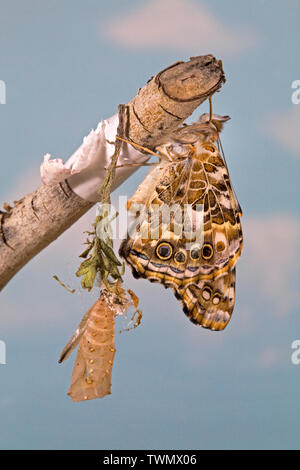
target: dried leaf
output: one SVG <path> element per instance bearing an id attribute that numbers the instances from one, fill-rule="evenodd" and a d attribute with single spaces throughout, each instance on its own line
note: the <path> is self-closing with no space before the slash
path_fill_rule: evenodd
<path id="1" fill-rule="evenodd" d="M 113 249 L 108 245 L 101 239 L 99 239 L 99 243 L 100 247 L 108 258 L 115 264 L 118 266 L 120 266 L 122 265 L 114 253 Z"/>
<path id="2" fill-rule="evenodd" d="M 128 289 L 128 292 L 130 296 L 131 300 L 130 304 L 134 307 L 135 311 L 128 324 L 127 328 L 124 329 L 119 332 L 121 333 L 124 331 L 129 331 L 136 328 L 140 325 L 142 318 L 142 313 L 139 309 L 138 311 L 139 300 L 138 296 L 130 289 Z"/>
<path id="3" fill-rule="evenodd" d="M 77 278 L 78 277 L 82 277 L 81 282 L 81 286 L 86 289 L 91 290 L 93 286 L 97 273 L 97 261 L 92 257 L 91 257 L 86 260 L 82 262 L 79 268 L 76 273 Z"/>
<path id="4" fill-rule="evenodd" d="M 66 289 L 67 291 L 71 293 L 75 293 L 76 289 L 71 289 L 67 286 L 59 279 L 57 275 L 53 275 L 53 278 L 58 281 L 60 285 Z"/>
<path id="5" fill-rule="evenodd" d="M 78 256 L 81 258 L 87 258 L 87 257 L 92 249 L 93 247 L 93 243 L 88 244 L 91 245 Z"/>
<path id="6" fill-rule="evenodd" d="M 82 288 L 86 289 L 90 291 L 92 289 L 97 273 L 96 265 L 92 263 L 86 272 L 83 276 L 81 280 L 81 284 Z"/>
<path id="7" fill-rule="evenodd" d="M 137 295 L 130 289 L 128 289 L 128 292 L 131 298 L 134 308 L 137 309 L 137 308 L 139 304 L 139 299 Z"/>
<path id="8" fill-rule="evenodd" d="M 110 222 L 108 219 L 108 212 L 105 208 L 107 204 L 110 204 L 110 196 L 112 184 L 114 179 L 117 162 L 121 149 L 122 141 L 115 141 L 115 151 L 112 157 L 104 179 L 98 193 L 101 197 L 103 211 L 102 215 L 97 215 L 96 219 L 93 225 L 94 231 L 86 233 L 92 236 L 92 240 L 88 242 L 88 248 L 79 257 L 86 258 L 93 248 L 92 254 L 89 259 L 84 261 L 80 266 L 76 274 L 77 277 L 82 277 L 81 284 L 84 289 L 92 290 L 97 273 L 99 274 L 100 281 L 104 283 L 108 282 L 110 275 L 114 280 L 122 279 L 118 267 L 123 265 L 114 254 L 113 247 L 113 242 L 111 236 L 112 232 Z M 123 122 L 122 118 L 124 111 L 124 106 L 120 104 L 119 113 L 120 123 L 119 128 Z M 100 222 L 104 222 L 101 226 L 102 230 L 100 235 L 97 234 L 97 227 Z"/>

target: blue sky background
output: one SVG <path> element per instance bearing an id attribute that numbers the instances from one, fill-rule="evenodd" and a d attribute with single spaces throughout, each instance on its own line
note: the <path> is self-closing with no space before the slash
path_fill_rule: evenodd
<path id="1" fill-rule="evenodd" d="M 142 280 L 135 281 L 128 272 L 125 282 L 139 295 L 143 314 L 142 325 L 136 330 L 116 337 L 117 354 L 114 363 L 112 395 L 101 400 L 75 404 L 66 396 L 75 356 L 62 365 L 56 364 L 60 351 L 73 332 L 83 313 L 93 302 L 95 295 L 79 292 L 71 296 L 52 279 L 53 273 L 76 288 L 78 282 L 74 275 L 84 239 L 82 232 L 87 229 L 94 216 L 94 209 L 23 269 L 1 293 L 0 314 L 0 337 L 7 345 L 7 365 L 0 365 L 0 449 L 132 449 L 300 448 L 300 410 L 299 399 L 300 367 L 291 363 L 291 342 L 300 338 L 299 251 L 300 217 L 299 210 L 300 106 L 291 103 L 291 83 L 300 78 L 299 45 L 300 0 L 276 1 L 160 0 L 163 13 L 153 21 L 157 0 L 102 2 L 98 1 L 52 0 L 42 1 L 0 0 L 0 80 L 6 81 L 7 103 L 0 106 L 0 139 L 1 145 L 0 200 L 10 202 L 39 187 L 39 166 L 46 151 L 66 160 L 80 144 L 84 135 L 102 119 L 115 114 L 119 103 L 126 103 L 152 75 L 177 60 L 187 60 L 190 56 L 212 53 L 223 60 L 227 83 L 214 99 L 214 112 L 231 115 L 222 139 L 232 179 L 244 213 L 245 250 L 237 268 L 237 299 L 232 321 L 223 333 L 215 333 L 197 328 L 187 320 L 172 292 Z M 114 193 L 131 195 L 146 173 L 145 167 L 129 179 Z M 203 104 L 193 117 L 207 111 L 207 104 Z M 181 39 L 177 28 L 181 23 L 185 29 Z"/>

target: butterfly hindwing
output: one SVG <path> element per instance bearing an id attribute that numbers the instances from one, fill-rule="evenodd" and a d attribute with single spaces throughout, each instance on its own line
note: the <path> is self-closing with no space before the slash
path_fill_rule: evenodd
<path id="1" fill-rule="evenodd" d="M 220 276 L 217 280 L 210 281 L 200 280 L 196 283 L 189 284 L 186 288 L 177 290 L 175 292 L 176 297 L 181 300 L 183 306 L 183 310 L 192 322 L 203 327 L 215 330 L 223 330 L 228 323 L 231 317 L 234 305 L 235 297 L 235 268 Z"/>

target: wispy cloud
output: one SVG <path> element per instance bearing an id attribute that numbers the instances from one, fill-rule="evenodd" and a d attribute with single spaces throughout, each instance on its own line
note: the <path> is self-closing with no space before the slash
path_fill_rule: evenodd
<path id="1" fill-rule="evenodd" d="M 203 5 L 199 5 L 191 0 L 150 0 L 122 18 L 113 18 L 105 25 L 101 23 L 101 33 L 119 45 L 131 49 L 146 49 L 173 50 L 190 54 L 198 54 L 211 52 L 221 55 L 234 56 L 257 43 L 257 37 L 255 33 L 245 27 L 230 27 L 226 25 Z"/>
<path id="2" fill-rule="evenodd" d="M 299 105 L 295 105 L 287 112 L 270 116 L 264 121 L 263 127 L 269 135 L 285 149 L 299 156 L 300 156 L 300 134 L 299 130 L 300 116 L 300 103 Z"/>
<path id="3" fill-rule="evenodd" d="M 286 314 L 294 306 L 299 302 L 299 294 L 297 289 L 293 288 L 295 277 L 299 275 L 299 269 L 295 259 L 296 255 L 299 251 L 300 222 L 298 218 L 283 214 L 265 216 L 249 218 L 243 222 L 245 241 L 245 248 L 242 259 L 239 263 L 239 275 L 240 280 L 239 285 L 247 286 L 246 290 L 255 292 L 257 297 L 259 296 L 266 301 L 270 306 L 270 312 L 277 314 Z"/>
<path id="4" fill-rule="evenodd" d="M 282 364 L 286 365 L 289 358 L 288 357 L 289 349 L 287 346 L 286 350 L 278 347 L 279 348 L 272 347 L 268 347 L 264 349 L 258 354 L 257 361 L 257 366 L 260 368 L 264 369 L 268 369 Z"/>

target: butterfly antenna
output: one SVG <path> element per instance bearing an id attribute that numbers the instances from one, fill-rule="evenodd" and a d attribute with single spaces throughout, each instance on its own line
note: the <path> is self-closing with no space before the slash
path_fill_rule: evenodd
<path id="1" fill-rule="evenodd" d="M 212 100 L 212 96 L 210 96 L 209 99 L 209 119 L 208 123 L 211 129 L 212 129 L 216 132 L 217 136 L 218 138 L 219 136 L 219 134 L 217 126 L 214 124 L 212 120 L 213 116 L 213 109 Z"/>
<path id="2" fill-rule="evenodd" d="M 212 121 L 213 112 L 212 107 L 212 96 L 210 96 L 209 99 L 209 123 L 213 122 Z"/>
<path id="3" fill-rule="evenodd" d="M 145 147 L 138 144 L 134 142 L 123 138 L 116 135 L 116 139 L 129 144 L 139 149 L 143 150 L 148 153 L 159 158 L 161 160 L 162 157 L 158 154 Z"/>

